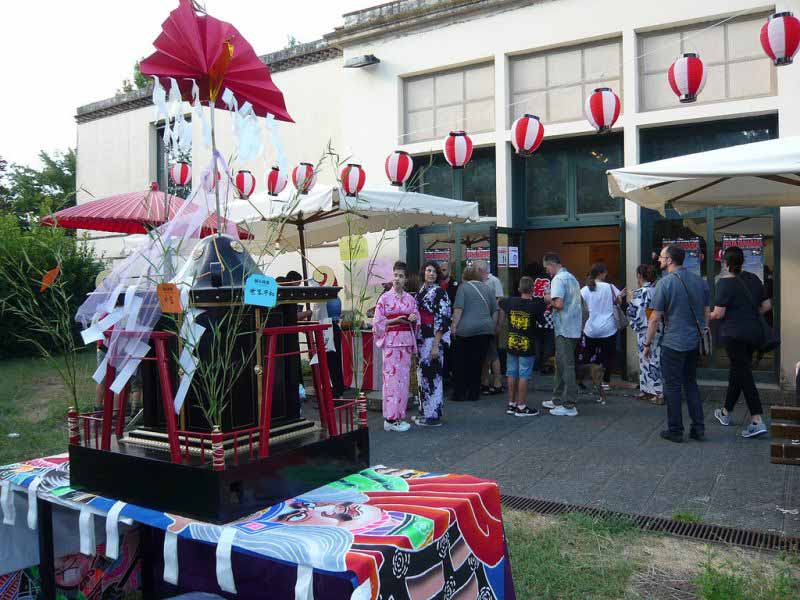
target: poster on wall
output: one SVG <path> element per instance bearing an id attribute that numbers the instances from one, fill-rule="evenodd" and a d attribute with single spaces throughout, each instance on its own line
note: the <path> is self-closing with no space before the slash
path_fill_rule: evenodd
<path id="1" fill-rule="evenodd" d="M 509 247 L 505 246 L 498 246 L 497 253 L 498 251 L 498 267 L 504 267 L 508 266 L 509 262 Z"/>
<path id="2" fill-rule="evenodd" d="M 519 268 L 519 248 L 515 246 L 508 246 L 508 264 L 510 268 Z"/>
<path id="3" fill-rule="evenodd" d="M 728 248 L 734 246 L 741 248 L 743 252 L 744 256 L 743 270 L 757 275 L 762 282 L 764 281 L 764 242 L 762 234 L 746 234 L 744 235 L 724 235 L 722 241 L 722 253 Z"/>
<path id="4" fill-rule="evenodd" d="M 684 239 L 683 238 L 673 239 L 662 238 L 662 246 L 675 245 L 681 248 L 685 251 L 684 268 L 702 277 L 701 267 L 704 256 L 701 250 L 700 237 Z"/>
<path id="5" fill-rule="evenodd" d="M 466 266 L 470 266 L 473 262 L 478 260 L 485 261 L 490 270 L 491 269 L 490 252 L 490 248 L 466 248 Z"/>
<path id="6" fill-rule="evenodd" d="M 449 264 L 451 260 L 451 252 L 449 248 L 444 249 L 425 250 L 423 253 L 424 259 L 425 262 L 429 261 L 433 261 L 441 265 L 447 263 Z"/>

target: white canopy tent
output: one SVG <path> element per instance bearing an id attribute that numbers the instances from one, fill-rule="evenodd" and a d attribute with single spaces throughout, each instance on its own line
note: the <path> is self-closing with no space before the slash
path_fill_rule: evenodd
<path id="1" fill-rule="evenodd" d="M 677 157 L 608 171 L 609 192 L 612 197 L 623 197 L 643 207 L 657 210 L 663 214 L 667 204 L 671 204 L 678 212 L 682 213 L 713 206 L 773 207 L 800 205 L 800 137 L 788 137 Z"/>
<path id="2" fill-rule="evenodd" d="M 298 248 L 304 257 L 306 248 L 337 241 L 344 236 L 419 226 L 479 221 L 478 204 L 401 190 L 364 190 L 356 197 L 348 197 L 336 186 L 318 186 L 311 192 L 293 201 L 294 191 L 285 190 L 275 199 L 264 193 L 252 196 L 249 200 L 238 200 L 228 204 L 226 217 L 237 223 L 242 223 L 259 239 L 266 239 L 269 227 L 277 226 L 281 227 L 279 239 L 282 244 Z M 303 259 L 304 272 L 307 267 Z"/>

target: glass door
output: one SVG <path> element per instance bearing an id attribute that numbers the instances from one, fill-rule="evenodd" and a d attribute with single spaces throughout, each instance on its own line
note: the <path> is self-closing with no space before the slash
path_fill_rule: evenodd
<path id="1" fill-rule="evenodd" d="M 505 295 L 512 296 L 517 294 L 518 284 L 523 272 L 523 262 L 525 254 L 524 246 L 526 234 L 525 230 L 500 227 L 492 227 L 490 231 L 490 244 L 491 270 L 501 281 Z"/>

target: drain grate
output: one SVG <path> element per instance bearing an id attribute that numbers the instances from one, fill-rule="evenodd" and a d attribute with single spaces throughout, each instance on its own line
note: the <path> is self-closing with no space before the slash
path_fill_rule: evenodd
<path id="1" fill-rule="evenodd" d="M 665 518 L 623 513 L 594 507 L 562 503 L 530 498 L 502 495 L 501 500 L 505 507 L 516 510 L 532 512 L 545 515 L 560 515 L 574 512 L 578 512 L 595 517 L 629 519 L 639 528 L 645 531 L 660 532 L 695 540 L 732 545 L 761 550 L 800 553 L 800 537 L 788 536 L 777 533 L 743 529 L 703 523 L 692 523 Z"/>

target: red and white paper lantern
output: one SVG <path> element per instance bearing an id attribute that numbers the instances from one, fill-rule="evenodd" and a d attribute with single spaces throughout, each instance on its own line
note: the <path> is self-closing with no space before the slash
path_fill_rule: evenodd
<path id="1" fill-rule="evenodd" d="M 473 150 L 473 145 L 472 141 L 465 131 L 451 131 L 447 137 L 443 142 L 443 149 L 445 158 L 450 165 L 455 169 L 460 169 L 467 165 L 471 158 Z"/>
<path id="2" fill-rule="evenodd" d="M 668 73 L 669 84 L 681 103 L 690 103 L 696 101 L 698 95 L 702 90 L 705 84 L 707 73 L 701 60 L 696 53 L 685 53 L 670 66 Z"/>
<path id="3" fill-rule="evenodd" d="M 242 199 L 248 199 L 256 189 L 256 179 L 249 170 L 241 170 L 237 172 L 234 181 L 235 185 Z"/>
<path id="4" fill-rule="evenodd" d="M 784 66 L 792 63 L 794 56 L 800 47 L 800 20 L 790 12 L 779 12 L 770 16 L 768 20 L 762 27 L 760 35 L 761 44 L 765 52 L 773 61 L 776 66 Z"/>
<path id="5" fill-rule="evenodd" d="M 529 157 L 537 150 L 540 145 L 543 138 L 544 129 L 538 116 L 526 114 L 514 122 L 511 129 L 512 134 L 511 138 L 511 142 L 517 153 L 524 157 Z"/>
<path id="6" fill-rule="evenodd" d="M 306 162 L 302 162 L 292 170 L 292 180 L 294 187 L 302 194 L 307 194 L 314 186 L 316 182 L 317 174 L 312 164 Z"/>
<path id="7" fill-rule="evenodd" d="M 601 88 L 596 88 L 591 95 L 587 98 L 585 106 L 585 115 L 587 119 L 599 133 L 609 132 L 619 116 L 621 105 L 619 98 L 610 88 L 603 87 Z"/>
<path id="8" fill-rule="evenodd" d="M 397 186 L 402 186 L 408 179 L 411 175 L 413 170 L 413 159 L 407 152 L 398 150 L 392 153 L 386 158 L 385 165 L 385 172 L 392 185 Z"/>
<path id="9" fill-rule="evenodd" d="M 267 191 L 270 196 L 278 196 L 285 188 L 288 182 L 286 175 L 280 171 L 280 167 L 276 165 L 268 172 L 266 181 Z"/>
<path id="10" fill-rule="evenodd" d="M 172 165 L 170 169 L 170 175 L 174 183 L 179 186 L 187 186 L 191 180 L 191 166 L 185 162 L 177 162 Z"/>
<path id="11" fill-rule="evenodd" d="M 363 189 L 365 182 L 365 173 L 359 164 L 349 164 L 342 169 L 340 176 L 342 188 L 347 196 L 354 197 Z"/>

